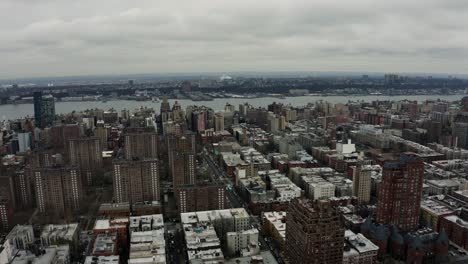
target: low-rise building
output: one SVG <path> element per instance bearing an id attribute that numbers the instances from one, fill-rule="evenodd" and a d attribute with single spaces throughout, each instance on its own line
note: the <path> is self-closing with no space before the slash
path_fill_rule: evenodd
<path id="1" fill-rule="evenodd" d="M 104 234 L 98 234 L 95 239 L 93 248 L 91 254 L 94 256 L 113 256 L 118 254 L 118 250 L 119 246 L 116 233 L 106 233 Z"/>
<path id="2" fill-rule="evenodd" d="M 128 263 L 143 264 L 141 263 L 161 264 L 166 263 L 165 239 L 164 234 L 164 226 L 163 217 L 160 213 L 156 215 L 151 215 L 134 217 L 130 217 L 130 222 L 129 226 L 130 232 L 130 251 Z"/>
<path id="3" fill-rule="evenodd" d="M 46 247 L 50 245 L 54 245 L 58 243 L 62 243 L 66 242 L 72 245 L 77 243 L 78 239 L 79 230 L 79 226 L 76 222 L 71 224 L 57 225 L 46 225 L 43 229 L 40 237 L 42 246 Z"/>
<path id="4" fill-rule="evenodd" d="M 115 233 L 117 237 L 120 246 L 127 247 L 128 243 L 128 230 L 129 218 L 117 218 L 115 219 L 102 219 L 96 220 L 93 230 L 94 235 Z"/>
<path id="5" fill-rule="evenodd" d="M 248 229 L 243 231 L 233 232 L 228 232 L 226 235 L 226 251 L 229 256 L 237 255 L 246 256 L 257 255 L 260 251 L 258 244 L 258 239 L 259 233 L 257 229 Z"/>
<path id="6" fill-rule="evenodd" d="M 450 216 L 443 217 L 440 222 L 440 228 L 444 230 L 451 241 L 463 249 L 468 250 L 468 221 L 463 220 L 463 219 L 456 215 L 448 215 Z"/>
<path id="7" fill-rule="evenodd" d="M 68 245 L 53 245 L 55 246 L 50 246 L 46 248 L 38 254 L 32 252 L 27 250 L 21 250 L 17 252 L 16 257 L 9 263 L 12 264 L 36 263 L 40 264 L 44 263 L 45 264 L 70 264 L 70 249 Z"/>
<path id="8" fill-rule="evenodd" d="M 16 249 L 21 250 L 25 250 L 30 243 L 31 245 L 34 241 L 34 235 L 33 226 L 31 225 L 16 225 L 8 234 L 5 239 L 10 242 L 13 246 Z"/>
<path id="9" fill-rule="evenodd" d="M 224 251 L 228 254 L 248 254 L 259 253 L 251 246 L 256 238 L 258 243 L 258 232 L 246 232 L 252 229 L 250 223 L 250 217 L 244 208 L 235 208 L 233 209 L 218 210 L 186 213 L 182 213 L 181 217 L 187 248 L 188 261 L 191 263 L 198 263 L 201 261 L 210 263 L 210 261 L 224 261 L 224 256 L 221 245 L 225 246 Z"/>
<path id="10" fill-rule="evenodd" d="M 103 216 L 114 218 L 122 217 L 126 217 L 130 216 L 130 203 L 126 202 L 124 203 L 102 203 L 99 208 L 99 214 Z"/>
<path id="11" fill-rule="evenodd" d="M 320 198 L 326 198 L 335 197 L 335 185 L 327 181 L 321 177 L 319 176 L 302 176 L 302 180 L 304 183 L 306 195 L 311 199 L 316 200 Z"/>
<path id="12" fill-rule="evenodd" d="M 377 263 L 377 256 L 379 247 L 373 243 L 362 234 L 356 234 L 350 230 L 345 230 L 345 244 L 343 254 L 343 264 L 366 263 Z"/>
<path id="13" fill-rule="evenodd" d="M 440 180 L 427 180 L 426 183 L 429 187 L 429 194 L 432 195 L 438 195 L 442 194 L 445 195 L 449 194 L 454 191 L 458 191 L 460 187 L 464 182 L 466 180 L 452 179 L 444 179 Z"/>
<path id="14" fill-rule="evenodd" d="M 433 197 L 431 198 L 425 199 L 421 201 L 421 215 L 420 220 L 423 225 L 430 227 L 434 230 L 439 230 L 440 224 L 441 219 L 446 216 L 455 214 L 455 211 L 451 209 L 443 204 L 437 201 L 437 197 Z"/>
<path id="15" fill-rule="evenodd" d="M 280 246 L 281 250 L 285 250 L 284 249 L 286 237 L 286 212 L 282 211 L 278 212 L 264 212 L 262 215 L 262 230 L 265 234 L 269 236 Z"/>
<path id="16" fill-rule="evenodd" d="M 118 254 L 114 256 L 90 256 L 86 257 L 84 264 L 118 264 L 120 263 Z"/>

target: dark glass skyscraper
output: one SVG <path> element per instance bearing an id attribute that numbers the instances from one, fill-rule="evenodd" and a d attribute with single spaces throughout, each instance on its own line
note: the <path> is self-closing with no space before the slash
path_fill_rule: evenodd
<path id="1" fill-rule="evenodd" d="M 42 92 L 34 92 L 33 96 L 34 100 L 34 109 L 35 123 L 37 127 L 42 127 Z"/>
<path id="2" fill-rule="evenodd" d="M 34 111 L 36 128 L 37 127 L 43 128 L 52 125 L 55 117 L 55 102 L 53 97 L 44 97 L 42 96 L 42 92 L 34 92 Z"/>

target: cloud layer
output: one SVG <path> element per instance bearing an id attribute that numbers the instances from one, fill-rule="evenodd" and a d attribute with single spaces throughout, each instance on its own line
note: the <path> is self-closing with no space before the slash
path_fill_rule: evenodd
<path id="1" fill-rule="evenodd" d="M 230 1 L 208 0 L 138 1 L 96 0 L 65 1 L 57 0 L 1 0 L 0 5 L 0 78 L 74 75 L 137 73 L 247 71 L 354 71 L 468 73 L 468 1 L 462 0 L 355 0 L 351 1 L 333 0 L 254 0 L 242 0 Z"/>

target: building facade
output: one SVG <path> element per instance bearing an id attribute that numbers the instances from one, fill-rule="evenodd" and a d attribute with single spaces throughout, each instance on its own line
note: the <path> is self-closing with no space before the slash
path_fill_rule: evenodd
<path id="1" fill-rule="evenodd" d="M 364 165 L 360 166 L 358 165 L 354 171 L 353 176 L 353 195 L 357 197 L 359 202 L 362 203 L 369 203 L 370 201 L 371 187 L 371 182 L 372 170 L 369 165 Z"/>
<path id="2" fill-rule="evenodd" d="M 158 158 L 158 137 L 157 133 L 129 133 L 124 135 L 125 153 L 125 157 L 127 160 L 140 159 L 153 159 Z"/>
<path id="3" fill-rule="evenodd" d="M 69 154 L 70 164 L 76 165 L 80 168 L 82 175 L 83 182 L 87 185 L 91 185 L 96 174 L 98 170 L 102 169 L 102 152 L 100 142 L 98 138 L 80 138 L 78 139 L 73 139 L 69 141 Z"/>
<path id="4" fill-rule="evenodd" d="M 180 213 L 199 211 L 214 210 L 218 210 L 228 208 L 227 203 L 225 186 L 221 185 L 211 185 L 205 186 L 189 185 L 187 186 L 181 186 L 175 190 L 175 195 L 178 208 Z"/>
<path id="5" fill-rule="evenodd" d="M 134 161 L 122 160 L 115 160 L 113 163 L 113 177 L 114 199 L 116 203 L 121 203 L 128 202 L 131 204 L 148 201 L 160 201 L 160 186 L 159 161 L 156 159 L 147 159 L 145 160 L 138 160 Z"/>
<path id="6" fill-rule="evenodd" d="M 377 222 L 383 224 L 390 224 L 395 225 L 400 229 L 404 231 L 409 231 L 417 228 L 419 224 L 422 189 L 424 170 L 424 164 L 422 160 L 412 156 L 402 155 L 398 162 L 385 162 L 383 169 L 382 182 L 380 183 L 377 207 Z"/>
<path id="7" fill-rule="evenodd" d="M 79 213 L 80 206 L 82 198 L 82 185 L 79 167 L 73 166 L 68 167 L 44 168 L 33 169 L 33 179 L 35 183 L 36 201 L 39 213 L 52 216 L 69 217 Z"/>
<path id="8" fill-rule="evenodd" d="M 329 263 L 342 263 L 343 257 L 343 247 L 345 230 L 340 220 L 340 215 L 338 209 L 330 205 L 329 201 L 319 200 L 313 201 L 305 199 L 295 199 L 290 203 L 286 218 L 286 253 L 289 263 L 306 263 L 310 264 Z"/>

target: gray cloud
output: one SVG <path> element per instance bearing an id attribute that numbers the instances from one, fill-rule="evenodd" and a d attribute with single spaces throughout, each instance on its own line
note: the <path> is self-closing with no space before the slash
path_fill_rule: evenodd
<path id="1" fill-rule="evenodd" d="M 0 4 L 0 61 L 0 78 L 94 74 L 142 73 L 205 71 L 286 71 L 290 70 L 313 71 L 327 70 L 468 73 L 468 60 L 462 58 L 468 54 L 468 0 L 415 0 L 411 1 L 357 0 L 351 1 L 329 0 L 268 0 L 246 0 L 228 1 L 210 0 L 148 1 L 85 0 L 77 1 L 43 0 L 2 0 Z"/>

